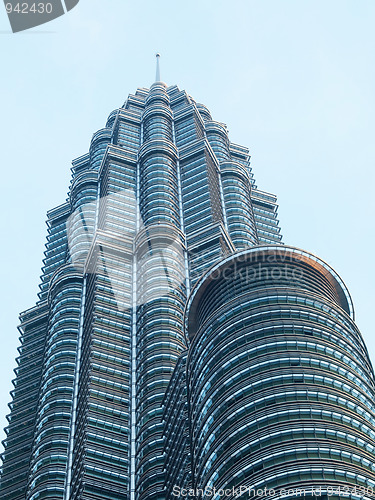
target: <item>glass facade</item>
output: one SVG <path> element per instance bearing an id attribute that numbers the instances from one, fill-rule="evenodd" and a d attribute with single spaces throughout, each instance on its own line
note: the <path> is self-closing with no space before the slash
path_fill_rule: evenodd
<path id="1" fill-rule="evenodd" d="M 372 470 L 366 461 L 371 458 L 373 374 L 363 343 L 353 322 L 345 288 L 307 256 L 298 262 L 306 279 L 290 277 L 251 290 L 233 277 L 231 288 L 217 280 L 207 293 L 213 266 L 229 262 L 262 245 L 282 245 L 275 196 L 258 189 L 253 176 L 248 148 L 230 142 L 226 125 L 213 120 L 208 109 L 179 88 L 156 81 L 149 89 L 140 88 L 109 116 L 104 128 L 94 133 L 88 153 L 74 160 L 67 202 L 48 212 L 48 232 L 38 303 L 21 315 L 21 340 L 4 447 L 0 493 L 3 500 L 170 500 L 175 484 L 184 488 L 215 484 L 230 484 L 253 477 L 270 482 L 272 466 L 285 483 L 303 480 L 294 476 L 286 462 L 300 460 L 309 475 L 315 440 L 326 433 L 317 454 L 341 465 L 348 475 Z M 352 438 L 357 440 L 358 454 L 351 449 Z M 261 450 L 275 447 L 275 457 Z M 345 444 L 339 433 L 345 425 Z M 258 390 L 262 395 L 258 403 L 255 397 Z"/>
<path id="2" fill-rule="evenodd" d="M 184 323 L 190 343 L 186 364 L 190 434 L 192 479 L 193 489 L 215 488 L 226 490 L 243 486 L 255 491 L 274 490 L 274 498 L 295 498 L 297 494 L 283 495 L 280 490 L 298 488 L 311 494 L 314 489 L 323 495 L 342 490 L 340 497 L 356 498 L 355 494 L 344 495 L 344 490 L 362 492 L 361 498 L 372 498 L 375 491 L 375 387 L 374 375 L 363 340 L 354 322 L 350 296 L 336 273 L 320 260 L 298 249 L 282 246 L 258 246 L 229 257 L 209 271 L 198 283 L 190 297 Z"/>

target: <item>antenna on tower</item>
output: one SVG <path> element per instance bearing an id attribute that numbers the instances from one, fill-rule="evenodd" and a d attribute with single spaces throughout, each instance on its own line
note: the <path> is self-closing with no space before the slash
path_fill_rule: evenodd
<path id="1" fill-rule="evenodd" d="M 159 82 L 161 81 L 160 74 L 160 62 L 159 64 L 160 59 L 160 55 L 158 52 L 156 55 L 156 77 L 155 82 Z"/>

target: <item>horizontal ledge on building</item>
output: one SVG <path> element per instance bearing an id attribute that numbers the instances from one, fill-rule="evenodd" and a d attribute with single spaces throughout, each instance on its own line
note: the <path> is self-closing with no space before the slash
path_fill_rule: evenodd
<path id="1" fill-rule="evenodd" d="M 168 117 L 171 121 L 173 118 L 173 114 L 171 110 L 168 106 L 164 105 L 165 106 L 158 104 L 152 104 L 147 107 L 142 116 L 143 121 L 154 115 L 164 115 Z"/>
<path id="2" fill-rule="evenodd" d="M 331 285 L 336 296 L 336 302 L 354 321 L 354 313 L 352 301 L 350 294 L 344 283 L 337 273 L 326 263 L 314 255 L 298 248 L 276 244 L 274 245 L 259 245 L 231 255 L 210 268 L 198 281 L 195 285 L 188 300 L 185 311 L 185 331 L 187 336 L 192 340 L 197 330 L 197 308 L 204 295 L 212 282 L 222 279 L 228 279 L 226 269 L 235 268 L 236 264 L 241 264 L 245 266 L 258 266 L 264 263 L 271 263 L 276 266 L 294 263 L 298 265 L 307 265 L 326 279 Z M 238 273 L 239 279 L 241 279 L 242 274 Z M 272 261 L 266 260 L 272 256 Z M 258 283 L 262 284 L 261 278 Z M 278 286 L 276 280 L 274 285 Z M 328 296 L 326 300 L 330 300 Z"/>
<path id="3" fill-rule="evenodd" d="M 174 160 L 178 160 L 178 151 L 175 145 L 170 141 L 163 139 L 154 139 L 147 142 L 140 148 L 139 153 L 139 160 L 141 161 L 150 155 L 154 155 L 159 152 L 166 154 Z"/>
<path id="4" fill-rule="evenodd" d="M 146 251 L 148 251 L 150 243 L 157 242 L 166 245 L 164 244 L 170 245 L 174 243 L 181 245 L 181 249 L 185 250 L 185 240 L 184 235 L 179 228 L 174 225 L 170 224 L 155 224 L 142 229 L 138 234 L 135 240 L 135 250 L 137 253 L 143 251 L 146 244 L 147 246 Z"/>

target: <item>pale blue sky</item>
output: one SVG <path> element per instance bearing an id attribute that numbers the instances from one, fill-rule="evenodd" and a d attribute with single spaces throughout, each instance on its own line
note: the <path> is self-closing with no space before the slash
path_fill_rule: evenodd
<path id="1" fill-rule="evenodd" d="M 373 252 L 374 244 L 374 208 L 375 64 L 375 3 L 371 0 L 226 0 L 174 1 L 80 0 L 79 5 L 64 17 L 29 32 L 11 34 L 5 11 L 0 5 L 0 36 L 2 76 L 0 80 L 1 117 L 0 122 L 2 185 L 1 206 L 2 262 L 0 380 L 0 428 L 4 426 L 18 340 L 18 313 L 35 303 L 46 231 L 45 212 L 65 200 L 70 178 L 70 161 L 87 151 L 92 133 L 103 126 L 110 111 L 120 105 L 139 86 L 148 86 L 154 81 L 154 52 L 162 52 L 162 79 L 169 84 L 177 84 L 210 109 L 215 120 L 227 123 L 232 141 L 249 146 L 252 156 L 252 165 L 259 188 L 276 193 L 280 204 L 279 214 L 285 242 L 312 251 L 332 265 L 348 285 L 354 301 L 356 318 L 375 362 L 375 340 L 372 316 L 375 305 Z"/>

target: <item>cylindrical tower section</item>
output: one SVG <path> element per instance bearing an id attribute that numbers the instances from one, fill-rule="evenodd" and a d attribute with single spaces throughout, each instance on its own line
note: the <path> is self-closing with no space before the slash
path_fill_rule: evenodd
<path id="1" fill-rule="evenodd" d="M 108 129 L 112 130 L 115 122 L 118 115 L 119 111 L 120 110 L 116 109 L 109 114 L 106 125 L 106 129 Z"/>
<path id="2" fill-rule="evenodd" d="M 186 347 L 183 331 L 183 313 L 186 302 L 183 234 L 176 230 L 172 231 L 170 226 L 159 225 L 144 229 L 139 235 L 136 242 L 137 262 L 138 273 L 137 278 L 138 303 L 137 310 L 137 364 L 136 368 L 137 378 L 137 456 L 137 486 L 140 492 L 139 499 L 162 498 L 164 481 L 163 468 L 164 463 L 163 450 L 163 426 L 162 421 L 163 411 L 162 402 L 170 379 L 180 354 Z"/>
<path id="3" fill-rule="evenodd" d="M 206 106 L 200 103 L 196 103 L 196 106 L 198 111 L 204 122 L 211 121 L 212 121 L 212 118 L 210 112 Z"/>
<path id="4" fill-rule="evenodd" d="M 143 126 L 143 143 L 157 138 L 166 140 L 173 141 L 172 116 L 172 112 L 170 108 L 170 100 L 164 83 L 159 82 L 152 85 L 145 102 L 145 111 L 142 116 Z"/>
<path id="5" fill-rule="evenodd" d="M 187 368 L 192 440 L 193 479 L 197 488 L 243 488 L 242 497 L 263 496 L 265 489 L 274 490 L 273 498 L 281 498 L 283 488 L 292 491 L 282 498 L 295 498 L 295 488 L 306 491 L 306 497 L 330 495 L 330 499 L 340 499 L 346 491 L 348 498 L 374 498 L 372 491 L 375 486 L 375 394 L 374 375 L 363 340 L 354 322 L 350 297 L 342 281 L 327 264 L 310 254 L 291 247 L 266 246 L 255 248 L 236 254 L 213 268 L 198 283 L 190 297 L 185 315 L 185 326 L 191 342 Z"/>
<path id="6" fill-rule="evenodd" d="M 164 482 L 164 474 L 162 404 L 166 389 L 179 356 L 186 347 L 183 336 L 183 313 L 186 300 L 185 281 L 184 236 L 181 231 L 178 180 L 178 151 L 173 142 L 173 117 L 165 84 L 159 82 L 152 85 L 146 100 L 146 107 L 142 117 L 143 144 L 139 152 L 139 203 L 141 219 L 135 245 L 137 273 L 137 303 L 136 392 L 137 425 L 136 448 L 136 496 L 138 500 L 161 499 L 165 497 L 163 490 Z"/>
<path id="7" fill-rule="evenodd" d="M 168 106 L 162 101 L 156 103 L 154 99 L 151 104 L 147 107 L 145 112 L 143 115 L 143 134 L 144 142 L 155 139 L 163 139 L 171 141 L 173 140 L 172 124 L 172 112 Z M 154 95 L 150 94 L 151 98 Z"/>
<path id="8" fill-rule="evenodd" d="M 233 243 L 238 250 L 258 244 L 258 240 L 250 193 L 251 186 L 248 173 L 244 166 L 236 162 L 222 162 L 220 166 L 223 194 L 228 230 Z"/>
<path id="9" fill-rule="evenodd" d="M 77 176 L 72 183 L 70 194 L 71 210 L 72 212 L 67 221 L 67 233 L 70 257 L 73 264 L 78 267 L 83 265 L 87 257 L 94 234 L 96 217 L 97 205 L 98 177 L 98 172 L 93 170 L 87 170 Z"/>
<path id="10" fill-rule="evenodd" d="M 58 500 L 63 499 L 67 460 L 68 443 L 70 431 L 77 344 L 83 280 L 82 274 L 71 266 L 67 265 L 63 267 L 52 277 L 49 295 L 50 313 L 48 335 L 46 341 L 43 372 L 41 383 L 38 416 L 36 425 L 33 456 L 30 468 L 30 480 L 27 500 L 48 499 Z"/>
<path id="11" fill-rule="evenodd" d="M 178 152 L 173 143 L 172 112 L 169 107 L 169 98 L 163 83 L 157 83 L 152 86 L 146 101 L 146 109 L 142 117 L 143 131 L 143 145 L 139 153 L 140 165 L 140 210 L 144 226 L 155 224 L 171 224 L 180 229 L 178 194 L 177 165 Z"/>
<path id="12" fill-rule="evenodd" d="M 97 131 L 93 136 L 91 141 L 89 154 L 90 156 L 90 168 L 95 170 L 99 170 L 103 158 L 108 144 L 111 142 L 112 134 L 112 128 L 104 128 Z"/>
<path id="13" fill-rule="evenodd" d="M 178 187 L 177 174 L 176 151 L 174 145 L 165 141 L 151 141 L 142 148 L 140 154 L 140 211 L 143 223 L 145 227 L 155 224 L 171 224 L 176 228 L 180 228 L 180 220 L 178 198 Z"/>
<path id="14" fill-rule="evenodd" d="M 207 138 L 219 162 L 226 161 L 231 159 L 229 148 L 229 140 L 227 130 L 224 124 L 214 121 L 205 121 L 205 127 Z"/>

